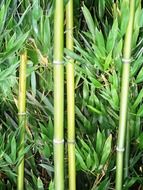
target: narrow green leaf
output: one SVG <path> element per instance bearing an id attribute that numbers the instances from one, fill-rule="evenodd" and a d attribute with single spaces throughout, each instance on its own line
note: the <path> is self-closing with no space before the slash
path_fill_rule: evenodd
<path id="1" fill-rule="evenodd" d="M 107 177 L 106 179 L 101 182 L 98 186 L 99 187 L 95 187 L 97 188 L 92 190 L 99 190 L 108 189 L 110 184 L 110 179 L 109 181 Z"/>
<path id="2" fill-rule="evenodd" d="M 16 146 L 16 140 L 14 135 L 11 141 L 11 152 L 10 156 L 13 161 L 14 163 L 16 159 L 16 148 L 17 144 Z"/>
<path id="3" fill-rule="evenodd" d="M 10 156 L 5 153 L 4 155 L 4 159 L 9 163 L 7 164 L 12 164 L 13 162 Z"/>
<path id="4" fill-rule="evenodd" d="M 86 152 L 90 152 L 90 148 L 87 143 L 86 144 L 84 140 L 79 138 L 80 139 L 80 143 L 81 143 L 83 148 L 86 150 L 88 151 Z"/>
<path id="5" fill-rule="evenodd" d="M 52 166 L 45 164 L 39 164 L 40 166 L 47 170 L 47 172 L 54 172 L 54 168 Z"/>
<path id="6" fill-rule="evenodd" d="M 83 159 L 77 150 L 76 151 L 76 156 L 79 163 L 81 167 L 81 169 L 85 170 L 86 172 L 88 169 Z"/>
<path id="7" fill-rule="evenodd" d="M 85 79 L 83 85 L 83 96 L 84 100 L 88 100 L 89 96 L 89 88 L 88 83 Z"/>
<path id="8" fill-rule="evenodd" d="M 141 83 L 143 80 L 143 67 L 142 67 L 138 74 L 136 79 L 135 82 L 137 83 Z"/>
<path id="9" fill-rule="evenodd" d="M 6 13 L 6 8 L 4 2 L 2 6 L 1 5 L 0 14 L 0 35 L 2 31 L 5 23 Z"/>
<path id="10" fill-rule="evenodd" d="M 98 155 L 101 155 L 102 150 L 103 146 L 103 143 L 102 134 L 99 129 L 98 129 L 96 137 L 96 149 L 95 149 Z"/>
<path id="11" fill-rule="evenodd" d="M 141 105 L 137 112 L 137 116 L 143 117 L 143 105 Z"/>
<path id="12" fill-rule="evenodd" d="M 102 19 L 104 15 L 105 7 L 105 0 L 99 0 L 98 3 L 98 8 L 99 14 L 99 18 Z"/>
<path id="13" fill-rule="evenodd" d="M 118 32 L 118 23 L 117 19 L 115 20 L 114 21 L 112 28 L 109 33 L 107 40 L 106 49 L 108 54 L 112 51 L 115 45 L 115 43 L 117 38 Z"/>
<path id="14" fill-rule="evenodd" d="M 105 71 L 108 70 L 110 65 L 111 65 L 112 61 L 112 52 L 110 52 L 106 58 L 105 61 L 104 65 L 104 69 Z"/>
<path id="15" fill-rule="evenodd" d="M 122 1 L 121 4 L 121 16 L 120 21 L 121 19 L 120 25 L 120 29 L 122 36 L 125 34 L 128 24 L 129 18 L 129 1 Z"/>
<path id="16" fill-rule="evenodd" d="M 90 169 L 90 168 L 92 165 L 92 159 L 90 153 L 89 153 L 86 159 L 86 164 L 88 169 Z"/>
<path id="17" fill-rule="evenodd" d="M 141 89 L 140 92 L 139 92 L 137 97 L 132 107 L 133 109 L 137 108 L 138 105 L 142 102 L 143 96 L 143 89 Z"/>
<path id="18" fill-rule="evenodd" d="M 100 166 L 104 166 L 108 158 L 110 153 L 111 153 L 111 149 L 112 135 L 110 135 L 107 139 L 105 143 L 103 148 L 102 155 L 100 163 Z"/>
<path id="19" fill-rule="evenodd" d="M 87 24 L 90 32 L 91 32 L 93 40 L 94 42 L 95 38 L 95 25 L 91 15 L 89 11 L 85 5 L 82 7 L 82 10 Z"/>
<path id="20" fill-rule="evenodd" d="M 31 85 L 32 93 L 35 98 L 36 95 L 36 75 L 34 71 L 31 73 Z"/>
<path id="21" fill-rule="evenodd" d="M 98 30 L 96 27 L 95 33 L 97 46 L 99 49 L 103 57 L 105 57 L 106 53 L 105 52 L 105 46 L 104 35 L 103 37 L 102 31 L 98 31 Z"/>
<path id="22" fill-rule="evenodd" d="M 44 190 L 44 186 L 42 180 L 41 181 L 40 176 L 39 178 L 38 176 L 37 183 L 38 190 Z"/>
<path id="23" fill-rule="evenodd" d="M 90 105 L 87 105 L 88 108 L 95 113 L 99 115 L 103 115 L 103 113 L 101 111 Z"/>
<path id="24" fill-rule="evenodd" d="M 54 190 L 54 183 L 51 179 L 49 186 L 49 190 Z"/>
<path id="25" fill-rule="evenodd" d="M 95 150 L 93 153 L 93 161 L 95 162 L 93 162 L 91 171 L 96 171 L 94 170 L 98 169 L 99 165 L 99 161 L 98 156 Z"/>

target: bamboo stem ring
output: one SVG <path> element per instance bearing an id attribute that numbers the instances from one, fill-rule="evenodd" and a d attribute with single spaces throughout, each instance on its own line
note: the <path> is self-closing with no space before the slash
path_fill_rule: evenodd
<path id="1" fill-rule="evenodd" d="M 55 139 L 53 139 L 53 143 L 56 144 L 64 144 L 64 139 L 59 140 Z"/>
<path id="2" fill-rule="evenodd" d="M 54 60 L 53 63 L 55 65 L 63 65 L 64 63 L 64 61 L 56 60 Z"/>
<path id="3" fill-rule="evenodd" d="M 18 115 L 21 116 L 27 115 L 26 114 L 26 112 L 19 112 Z"/>
<path id="4" fill-rule="evenodd" d="M 67 140 L 67 143 L 70 144 L 75 144 L 75 140 Z"/>
<path id="5" fill-rule="evenodd" d="M 133 59 L 130 59 L 122 58 L 123 63 L 126 64 L 130 64 L 132 60 Z"/>
<path id="6" fill-rule="evenodd" d="M 125 150 L 125 148 L 116 147 L 116 150 L 119 152 L 124 152 Z"/>

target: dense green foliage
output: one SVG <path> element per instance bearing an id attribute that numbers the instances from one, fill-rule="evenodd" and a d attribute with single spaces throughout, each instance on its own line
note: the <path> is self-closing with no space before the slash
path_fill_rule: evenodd
<path id="1" fill-rule="evenodd" d="M 17 173 L 17 167 L 25 154 L 25 190 L 40 189 L 46 189 L 53 190 L 54 169 L 53 164 L 53 152 L 54 110 L 53 106 L 54 102 L 53 91 L 54 87 L 53 82 L 53 41 L 54 9 L 55 1 L 49 0 L 2 0 L 0 4 L 0 189 L 16 189 Z M 120 93 L 121 85 L 122 62 L 124 39 L 129 18 L 129 4 L 127 0 L 122 0 L 114 2 L 111 0 L 86 0 L 84 1 L 74 0 L 74 53 L 68 49 L 64 48 L 64 54 L 65 66 L 67 63 L 67 56 L 75 59 L 75 103 L 76 153 L 77 189 L 83 190 L 96 189 L 100 190 L 107 189 L 111 189 L 115 187 L 116 159 L 116 149 L 119 120 Z M 130 129 L 130 141 L 129 166 L 129 174 L 124 179 L 124 189 L 140 189 L 143 185 L 143 168 L 142 164 L 143 148 L 143 132 L 142 128 L 143 118 L 143 91 L 142 87 L 143 79 L 143 53 L 142 49 L 143 41 L 143 12 L 141 0 L 136 0 L 135 13 L 135 19 L 133 31 L 132 54 L 132 59 L 130 73 L 129 93 L 128 102 L 128 115 L 127 124 Z M 27 123 L 25 141 L 25 148 L 21 155 L 17 155 L 20 148 L 19 141 L 18 114 L 18 90 L 20 53 L 23 48 L 27 49 L 28 58 L 27 69 Z M 65 130 L 65 189 L 68 189 L 67 168 L 67 123 L 66 119 L 67 113 L 66 100 L 65 103 L 65 118 L 64 122 Z M 65 0 L 65 5 L 69 1 Z"/>

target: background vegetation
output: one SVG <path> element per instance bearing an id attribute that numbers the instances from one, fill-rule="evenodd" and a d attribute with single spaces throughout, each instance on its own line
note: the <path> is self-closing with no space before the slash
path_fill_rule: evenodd
<path id="1" fill-rule="evenodd" d="M 25 189 L 30 190 L 35 189 L 53 189 L 53 178 L 54 174 L 53 159 L 53 64 L 53 39 L 54 9 L 55 1 L 49 0 L 2 0 L 0 4 L 0 189 L 16 189 L 17 167 L 25 154 Z M 74 53 L 65 48 L 64 53 L 65 66 L 67 63 L 66 56 L 68 55 L 75 60 L 75 103 L 76 151 L 77 189 L 84 190 L 93 190 L 114 189 L 115 185 L 116 161 L 116 146 L 119 120 L 120 89 L 122 66 L 122 56 L 124 41 L 129 15 L 129 1 L 123 0 L 118 1 L 106 0 L 86 0 L 84 1 L 74 0 Z M 143 185 L 143 168 L 142 164 L 143 150 L 143 134 L 142 130 L 143 116 L 143 91 L 142 87 L 143 79 L 143 12 L 141 0 L 136 0 L 135 11 L 135 20 L 133 30 L 132 53 L 132 60 L 131 65 L 128 104 L 128 117 L 127 124 L 130 129 L 130 146 L 128 175 L 124 177 L 123 189 L 141 189 Z M 19 141 L 19 136 L 20 130 L 18 126 L 18 83 L 20 56 L 20 52 L 26 47 L 28 56 L 27 71 L 27 90 L 26 94 L 27 104 L 27 120 L 25 142 L 25 150 L 19 155 L 17 154 L 20 148 Z M 68 189 L 67 175 L 67 150 L 65 153 L 65 189 Z M 65 130 L 65 140 L 67 137 L 67 123 L 66 118 L 64 122 Z M 67 114 L 65 101 L 65 118 Z M 64 1 L 65 5 L 69 1 Z M 65 150 L 67 146 L 65 142 Z"/>

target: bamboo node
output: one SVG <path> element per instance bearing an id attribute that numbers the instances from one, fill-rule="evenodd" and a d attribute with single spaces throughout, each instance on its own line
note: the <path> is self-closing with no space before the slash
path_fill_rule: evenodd
<path id="1" fill-rule="evenodd" d="M 67 140 L 67 143 L 70 144 L 75 144 L 75 140 Z"/>
<path id="2" fill-rule="evenodd" d="M 21 116 L 27 115 L 26 114 L 26 112 L 19 112 L 18 115 Z"/>
<path id="3" fill-rule="evenodd" d="M 122 62 L 125 64 L 127 64 L 131 63 L 132 59 L 130 59 L 122 58 Z"/>
<path id="4" fill-rule="evenodd" d="M 53 143 L 56 144 L 63 144 L 64 143 L 64 139 L 59 140 L 57 139 L 53 139 Z"/>
<path id="5" fill-rule="evenodd" d="M 53 63 L 55 65 L 63 65 L 64 63 L 64 61 L 56 60 L 54 60 Z"/>
<path id="6" fill-rule="evenodd" d="M 124 152 L 126 150 L 123 148 L 119 148 L 117 145 L 116 150 L 119 152 Z"/>

